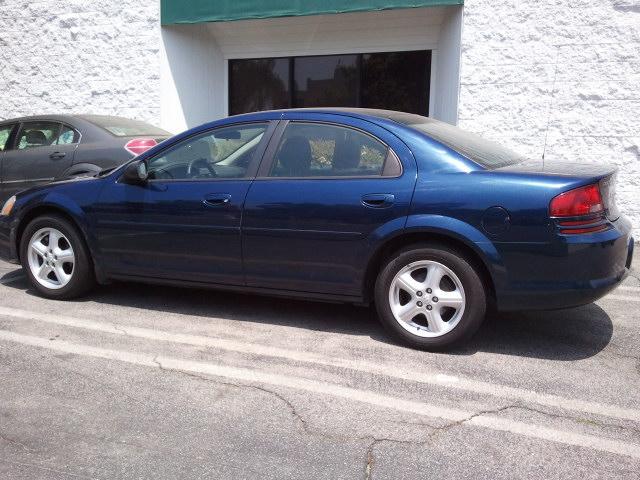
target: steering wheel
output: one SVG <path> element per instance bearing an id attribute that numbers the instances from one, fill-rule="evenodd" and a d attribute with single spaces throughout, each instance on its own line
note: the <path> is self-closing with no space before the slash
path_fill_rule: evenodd
<path id="1" fill-rule="evenodd" d="M 200 178 L 217 177 L 216 173 L 207 160 L 203 158 L 193 159 L 188 165 L 187 170 L 187 176 L 190 178 Z M 208 174 L 203 174 L 203 170 L 207 170 Z"/>

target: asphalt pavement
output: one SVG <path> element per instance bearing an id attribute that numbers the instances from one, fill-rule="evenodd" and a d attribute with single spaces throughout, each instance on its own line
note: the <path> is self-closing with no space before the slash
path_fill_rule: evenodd
<path id="1" fill-rule="evenodd" d="M 389 338 L 368 308 L 236 294 L 120 283 L 98 288 L 87 297 L 70 303 L 38 298 L 17 266 L 0 262 L 0 479 L 522 479 L 640 479 L 640 280 L 635 272 L 614 293 L 591 305 L 563 311 L 491 315 L 472 342 L 450 353 L 425 353 L 398 345 Z"/>

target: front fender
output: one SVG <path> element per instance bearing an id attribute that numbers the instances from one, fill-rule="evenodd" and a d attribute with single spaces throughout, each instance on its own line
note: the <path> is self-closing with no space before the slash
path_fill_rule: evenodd
<path id="1" fill-rule="evenodd" d="M 88 225 L 88 220 L 86 214 L 78 204 L 70 197 L 62 193 L 53 191 L 51 192 L 45 192 L 41 195 L 33 198 L 22 206 L 17 214 L 17 219 L 16 224 L 19 230 L 23 230 L 27 222 L 36 216 L 38 211 L 51 211 L 56 210 L 71 218 L 78 226 L 82 234 L 90 248 L 94 243 L 87 237 Z"/>
<path id="2" fill-rule="evenodd" d="M 45 189 L 40 191 L 29 192 L 27 197 L 22 199 L 13 219 L 12 218 L 11 241 L 18 255 L 18 248 L 19 236 L 31 219 L 42 213 L 57 211 L 70 218 L 77 226 L 89 249 L 90 254 L 94 260 L 97 275 L 100 275 L 99 266 L 95 261 L 99 256 L 98 243 L 92 233 L 93 229 L 90 226 L 90 219 L 85 209 L 74 198 L 73 192 L 68 193 L 63 189 Z M 93 189 L 92 195 L 96 193 L 96 185 L 92 185 Z M 83 188 L 90 189 L 90 185 Z"/>
<path id="3" fill-rule="evenodd" d="M 30 216 L 33 211 L 37 209 L 44 209 L 46 208 L 57 209 L 73 218 L 75 221 L 84 225 L 85 217 L 84 213 L 80 207 L 75 201 L 65 194 L 53 191 L 49 191 L 33 197 L 21 207 L 19 214 L 20 222 L 26 217 Z"/>

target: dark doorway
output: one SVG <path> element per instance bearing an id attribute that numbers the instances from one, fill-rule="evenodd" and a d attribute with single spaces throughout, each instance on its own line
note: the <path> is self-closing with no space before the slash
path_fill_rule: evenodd
<path id="1" fill-rule="evenodd" d="M 431 51 L 415 51 L 375 53 L 229 60 L 229 115 L 269 109 L 304 107 L 349 107 L 380 108 L 428 115 L 431 61 Z"/>

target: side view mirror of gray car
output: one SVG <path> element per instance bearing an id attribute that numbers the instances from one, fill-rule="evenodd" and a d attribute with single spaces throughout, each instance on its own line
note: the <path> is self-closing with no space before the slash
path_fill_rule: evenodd
<path id="1" fill-rule="evenodd" d="M 138 160 L 130 163 L 126 166 L 123 174 L 121 179 L 124 183 L 137 184 L 142 184 L 147 182 L 148 176 L 147 167 L 145 161 Z"/>

